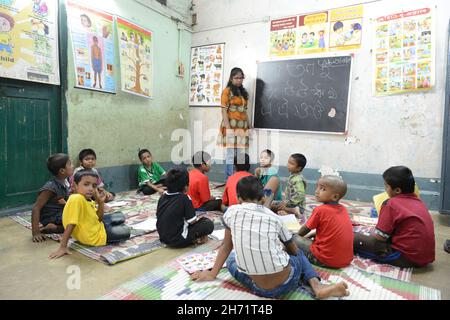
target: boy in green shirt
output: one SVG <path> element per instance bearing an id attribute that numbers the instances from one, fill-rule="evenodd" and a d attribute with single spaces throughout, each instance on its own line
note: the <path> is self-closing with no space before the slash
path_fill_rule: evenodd
<path id="1" fill-rule="evenodd" d="M 138 155 L 142 165 L 139 166 L 138 171 L 138 181 L 139 187 L 138 192 L 142 191 L 146 195 L 150 195 L 159 192 L 161 195 L 165 190 L 165 177 L 166 171 L 157 163 L 152 161 L 152 155 L 148 149 L 143 149 L 139 151 Z"/>

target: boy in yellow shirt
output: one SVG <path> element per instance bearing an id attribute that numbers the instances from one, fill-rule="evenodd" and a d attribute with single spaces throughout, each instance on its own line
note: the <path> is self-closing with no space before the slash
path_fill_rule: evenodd
<path id="1" fill-rule="evenodd" d="M 99 193 L 97 186 L 98 175 L 91 170 L 79 170 L 74 177 L 74 186 L 76 194 L 72 194 L 69 198 L 64 208 L 62 221 L 65 230 L 58 250 L 50 254 L 49 259 L 58 258 L 66 254 L 70 254 L 67 244 L 71 236 L 84 245 L 97 246 L 102 246 L 108 243 L 119 242 L 130 238 L 130 228 L 124 224 L 125 218 L 122 213 L 117 213 L 104 216 L 104 204 L 106 196 L 103 191 Z M 99 205 L 96 210 L 96 203 Z"/>

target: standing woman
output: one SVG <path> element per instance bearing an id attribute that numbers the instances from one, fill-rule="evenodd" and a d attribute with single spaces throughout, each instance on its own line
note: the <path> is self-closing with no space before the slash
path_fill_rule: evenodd
<path id="1" fill-rule="evenodd" d="M 238 149 L 242 149 L 244 153 L 249 146 L 249 133 L 248 135 L 249 124 L 247 112 L 248 93 L 243 86 L 244 74 L 242 69 L 236 67 L 231 70 L 229 80 L 226 88 L 223 90 L 221 98 L 222 116 L 218 144 L 222 146 L 226 149 L 226 157 L 225 182 L 233 173 L 233 161 Z"/>

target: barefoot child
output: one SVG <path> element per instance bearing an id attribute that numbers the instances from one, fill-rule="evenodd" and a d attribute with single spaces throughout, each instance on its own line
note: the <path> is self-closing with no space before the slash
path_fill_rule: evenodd
<path id="1" fill-rule="evenodd" d="M 74 178 L 75 194 L 72 194 L 69 198 L 63 212 L 63 223 L 65 230 L 58 250 L 50 254 L 49 258 L 54 259 L 70 253 L 67 245 L 71 236 L 84 245 L 95 246 L 103 246 L 107 244 L 127 240 L 130 236 L 130 228 L 124 224 L 125 218 L 122 213 L 115 213 L 104 216 L 104 203 L 106 196 L 104 192 L 99 192 L 96 185 L 98 177 L 92 170 L 81 170 L 75 174 Z"/>
<path id="2" fill-rule="evenodd" d="M 138 191 L 142 191 L 143 195 L 151 195 L 157 192 L 161 194 L 165 191 L 164 180 L 166 172 L 158 163 L 154 162 L 152 156 L 151 152 L 147 149 L 143 149 L 138 152 L 138 156 L 142 164 L 138 169 L 138 179 L 139 187 Z"/>
<path id="3" fill-rule="evenodd" d="M 52 155 L 48 158 L 47 163 L 48 170 L 54 175 L 54 178 L 48 181 L 40 190 L 37 198 L 32 210 L 32 238 L 33 242 L 41 242 L 45 240 L 44 234 L 53 233 L 63 233 L 64 231 L 62 220 L 62 213 L 67 200 L 69 196 L 69 185 L 67 178 L 72 175 L 73 169 L 68 155 L 60 153 Z M 39 222 L 44 226 L 39 229 Z"/>
<path id="4" fill-rule="evenodd" d="M 284 225 L 279 216 L 260 204 L 263 197 L 263 186 L 256 176 L 243 177 L 238 183 L 237 190 L 239 200 L 241 204 L 230 207 L 224 215 L 223 220 L 225 227 L 225 237 L 221 246 L 212 270 L 195 273 L 191 276 L 193 280 L 202 281 L 209 281 L 214 280 L 225 262 L 229 271 L 234 278 L 257 295 L 270 298 L 276 298 L 296 289 L 301 281 L 310 285 L 316 297 L 321 299 L 333 296 L 348 296 L 347 283 L 341 282 L 331 285 L 322 285 L 318 274 L 313 270 L 311 265 L 302 252 L 298 250 L 293 240 L 293 235 Z M 235 253 L 230 254 L 234 247 Z M 283 243 L 285 250 L 281 249 Z"/>
<path id="5" fill-rule="evenodd" d="M 200 244 L 208 241 L 208 235 L 212 233 L 214 229 L 214 225 L 212 221 L 204 217 L 200 218 L 197 217 L 191 200 L 186 194 L 189 183 L 189 176 L 187 171 L 181 167 L 176 167 L 169 170 L 166 180 L 167 190 L 161 197 L 158 202 L 157 211 L 157 228 L 161 242 L 169 246 L 181 248 L 189 246 L 196 243 Z"/>

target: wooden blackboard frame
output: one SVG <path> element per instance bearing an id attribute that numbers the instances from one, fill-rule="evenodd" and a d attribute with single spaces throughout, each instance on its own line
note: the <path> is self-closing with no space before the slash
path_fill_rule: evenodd
<path id="1" fill-rule="evenodd" d="M 353 62 L 354 54 L 338 54 L 328 54 L 315 56 L 301 57 L 291 57 L 272 59 L 261 60 L 257 61 L 257 64 L 267 62 L 287 61 L 294 60 L 299 60 L 327 58 L 348 57 L 351 59 L 349 77 L 349 81 L 347 99 L 346 111 L 345 128 L 343 132 L 318 131 L 302 130 L 286 129 L 264 128 L 259 128 L 255 127 L 256 101 L 256 88 L 257 72 L 255 79 L 253 87 L 253 102 L 252 125 L 254 130 L 269 131 L 274 131 L 294 133 L 303 133 L 324 134 L 331 135 L 346 136 L 348 132 L 349 116 L 349 109 L 352 84 Z"/>

